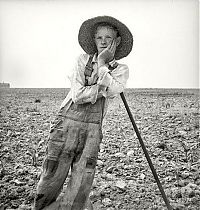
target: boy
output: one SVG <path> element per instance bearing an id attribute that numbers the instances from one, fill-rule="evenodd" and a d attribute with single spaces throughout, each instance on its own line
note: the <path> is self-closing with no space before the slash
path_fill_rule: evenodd
<path id="1" fill-rule="evenodd" d="M 102 121 L 107 109 L 108 102 L 108 98 L 113 97 L 124 90 L 128 77 L 128 67 L 123 64 L 118 64 L 115 59 L 119 60 L 131 53 L 133 42 L 132 34 L 126 26 L 115 18 L 108 16 L 99 16 L 85 21 L 80 28 L 78 37 L 80 45 L 86 53 L 78 58 L 72 76 L 70 77 L 71 85 L 70 91 L 61 105 L 61 108 L 50 132 L 47 152 L 43 166 L 43 171 L 37 189 L 37 193 L 34 205 L 34 210 L 47 209 L 56 209 L 79 210 L 83 210 L 86 206 L 92 184 L 94 177 L 95 169 L 100 145 L 102 138 Z M 54 202 L 58 196 L 61 190 L 70 169 L 71 167 L 71 176 L 64 196 L 60 201 Z M 56 208 L 51 206 L 57 202 Z"/>

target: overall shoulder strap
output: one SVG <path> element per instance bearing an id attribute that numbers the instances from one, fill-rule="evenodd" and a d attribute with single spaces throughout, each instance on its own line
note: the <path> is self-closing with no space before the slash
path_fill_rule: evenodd
<path id="1" fill-rule="evenodd" d="M 84 71 L 85 76 L 89 76 L 90 77 L 92 73 L 93 69 L 92 62 L 93 57 L 91 54 L 90 56 L 87 63 L 85 67 L 85 73 Z"/>
<path id="2" fill-rule="evenodd" d="M 84 76 L 85 74 L 85 86 L 88 86 L 88 81 L 87 77 L 91 77 L 93 70 L 92 62 L 93 56 L 94 55 L 90 55 L 90 56 L 87 63 L 85 67 Z"/>

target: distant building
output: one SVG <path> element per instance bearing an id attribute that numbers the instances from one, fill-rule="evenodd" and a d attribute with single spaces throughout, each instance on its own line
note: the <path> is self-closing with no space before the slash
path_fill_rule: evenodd
<path id="1" fill-rule="evenodd" d="M 10 84 L 8 83 L 3 83 L 5 82 L 1 83 L 0 84 L 0 88 L 10 88 Z"/>

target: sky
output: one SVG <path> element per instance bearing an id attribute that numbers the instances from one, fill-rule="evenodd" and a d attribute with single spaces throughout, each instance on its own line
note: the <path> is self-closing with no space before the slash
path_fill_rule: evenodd
<path id="1" fill-rule="evenodd" d="M 127 64 L 129 68 L 129 79 L 127 84 L 127 88 L 199 88 L 199 0 L 106 0 L 39 0 L 0 0 L 0 82 L 9 82 L 12 88 L 64 88 L 71 87 L 67 75 L 72 71 L 76 58 L 84 52 L 78 43 L 78 31 L 83 21 L 96 16 L 107 15 L 115 17 L 125 24 L 129 28 L 133 35 L 134 41 L 132 52 L 126 57 L 117 62 Z"/>

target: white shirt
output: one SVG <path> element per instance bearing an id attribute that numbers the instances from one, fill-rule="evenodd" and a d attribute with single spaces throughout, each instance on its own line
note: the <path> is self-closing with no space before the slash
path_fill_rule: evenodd
<path id="1" fill-rule="evenodd" d="M 98 97 L 105 97 L 106 99 L 104 115 L 106 113 L 108 104 L 108 99 L 115 97 L 118 94 L 124 91 L 129 74 L 129 70 L 126 64 L 118 64 L 118 66 L 112 71 L 108 69 L 108 63 L 98 68 L 97 55 L 95 54 L 92 60 L 93 67 L 93 71 L 91 77 L 88 77 L 88 85 L 90 86 L 85 86 L 85 77 L 84 73 L 85 71 L 85 67 L 88 61 L 90 56 L 87 54 L 81 54 L 78 58 L 73 70 L 72 74 L 68 76 L 70 80 L 71 84 L 71 88 L 68 94 L 62 103 L 61 108 L 65 106 L 69 108 L 72 102 L 80 104 L 91 102 L 93 104 L 95 103 Z M 109 65 L 113 66 L 116 62 L 114 59 Z M 99 86 L 103 87 L 99 93 Z"/>

